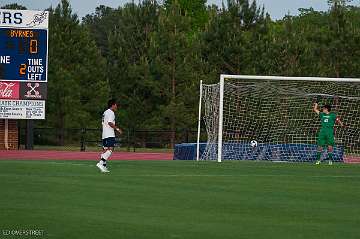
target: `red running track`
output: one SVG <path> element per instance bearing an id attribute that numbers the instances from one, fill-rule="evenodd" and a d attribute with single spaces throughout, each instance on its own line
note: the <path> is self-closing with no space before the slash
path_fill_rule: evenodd
<path id="1" fill-rule="evenodd" d="M 355 164 L 360 164 L 360 156 L 358 157 L 353 156 L 351 157 L 350 155 L 349 157 L 345 157 L 344 160 L 345 163 L 349 163 L 352 164 L 357 163 Z"/>
<path id="2" fill-rule="evenodd" d="M 80 152 L 58 151 L 45 151 L 41 150 L 27 151 L 28 150 L 10 151 L 0 150 L 0 160 L 53 160 L 99 160 L 100 156 L 100 152 Z M 173 160 L 173 153 L 148 153 L 118 152 L 114 152 L 111 156 L 110 160 Z"/>
<path id="3" fill-rule="evenodd" d="M 0 160 L 63 160 L 99 160 L 100 152 L 90 152 L 56 151 L 45 151 L 41 150 L 27 151 L 26 150 L 12 151 L 0 150 Z M 111 156 L 110 160 L 173 160 L 173 153 L 144 153 L 122 152 L 114 152 Z M 344 160 L 345 163 L 360 163 L 360 157 L 346 157 Z"/>

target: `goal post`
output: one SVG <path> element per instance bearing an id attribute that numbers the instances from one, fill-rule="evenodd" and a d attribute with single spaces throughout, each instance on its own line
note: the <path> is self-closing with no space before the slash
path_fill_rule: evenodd
<path id="1" fill-rule="evenodd" d="M 201 127 L 201 120 L 202 104 L 202 100 L 203 86 L 203 82 L 201 79 L 200 83 L 200 87 L 199 102 L 198 119 L 198 126 L 197 139 L 196 156 L 196 160 L 199 161 L 200 157 L 200 145 Z"/>
<path id="2" fill-rule="evenodd" d="M 329 105 L 333 107 L 332 111 L 340 117 L 345 124 L 346 128 L 335 127 L 335 145 L 334 150 L 335 160 L 341 161 L 346 157 L 360 157 L 360 79 L 346 78 L 298 77 L 266 76 L 234 75 L 220 75 L 220 83 L 211 85 L 201 84 L 199 108 L 199 126 L 201 118 L 204 120 L 207 134 L 207 142 L 205 151 L 199 156 L 199 139 L 197 143 L 197 160 L 215 160 L 219 162 L 226 160 L 247 160 L 306 161 L 314 161 L 317 150 L 317 137 L 320 126 L 320 117 L 313 112 L 314 101 L 319 100 L 320 106 Z M 200 137 L 200 128 L 198 128 L 198 140 Z"/>
<path id="3" fill-rule="evenodd" d="M 219 107 L 219 119 L 218 140 L 218 146 L 217 161 L 220 162 L 222 161 L 222 154 L 223 136 L 223 117 L 224 97 L 224 85 L 225 79 L 223 75 L 221 75 L 220 80 L 220 88 Z"/>

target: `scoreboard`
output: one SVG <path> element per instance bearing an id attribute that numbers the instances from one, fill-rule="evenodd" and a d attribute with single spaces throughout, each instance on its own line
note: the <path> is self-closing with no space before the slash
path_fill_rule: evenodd
<path id="1" fill-rule="evenodd" d="M 2 28 L 0 31 L 0 63 L 2 67 L 0 70 L 0 79 L 3 79 L 15 81 L 28 81 L 30 80 L 47 82 L 46 72 L 47 52 L 47 30 L 40 30 L 6 29 Z"/>
<path id="2" fill-rule="evenodd" d="M 0 119 L 45 119 L 45 101 L 47 98 L 47 83 L 48 61 L 48 23 L 49 13 L 45 11 L 12 10 L 0 9 Z"/>

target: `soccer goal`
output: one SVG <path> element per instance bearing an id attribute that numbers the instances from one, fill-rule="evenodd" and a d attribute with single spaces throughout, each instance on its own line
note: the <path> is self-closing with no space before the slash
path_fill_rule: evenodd
<path id="1" fill-rule="evenodd" d="M 331 111 L 336 113 L 346 127 L 334 126 L 334 133 L 335 137 L 334 156 L 334 161 L 342 161 L 348 158 L 360 158 L 360 79 L 337 78 L 299 77 L 228 75 L 221 75 L 219 83 L 210 85 L 201 84 L 200 89 L 199 116 L 197 151 L 197 160 L 240 160 L 302 161 L 315 161 L 317 152 L 317 136 L 321 125 L 320 116 L 313 111 L 314 103 L 318 102 L 320 107 L 327 105 L 331 105 Z M 205 124 L 207 139 L 206 145 L 200 144 L 200 124 L 203 120 Z M 326 150 L 321 157 L 326 158 Z"/>

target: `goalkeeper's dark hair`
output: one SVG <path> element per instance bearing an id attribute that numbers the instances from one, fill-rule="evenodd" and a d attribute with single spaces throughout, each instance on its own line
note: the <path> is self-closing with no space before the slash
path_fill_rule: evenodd
<path id="1" fill-rule="evenodd" d="M 331 106 L 329 105 L 324 105 L 323 109 L 324 108 L 326 108 L 330 113 L 331 109 Z"/>
<path id="2" fill-rule="evenodd" d="M 108 102 L 108 108 L 110 108 L 114 105 L 117 104 L 115 99 L 110 99 Z"/>

